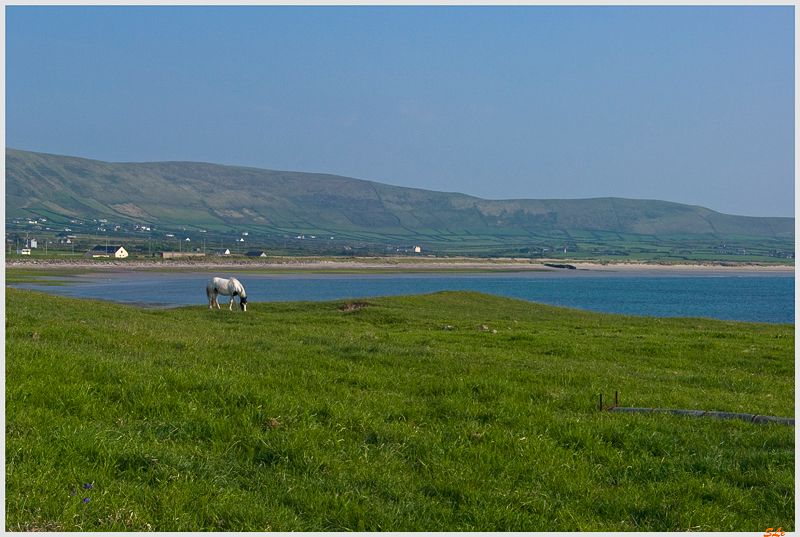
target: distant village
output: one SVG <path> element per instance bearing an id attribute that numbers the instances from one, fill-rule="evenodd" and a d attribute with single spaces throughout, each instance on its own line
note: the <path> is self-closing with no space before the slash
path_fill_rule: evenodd
<path id="1" fill-rule="evenodd" d="M 13 219 L 9 222 L 17 229 L 15 233 L 10 232 L 10 226 L 6 225 L 7 254 L 32 255 L 33 251 L 70 250 L 72 254 L 82 255 L 87 258 L 108 258 L 121 259 L 146 256 L 169 259 L 209 256 L 223 256 L 268 257 L 267 251 L 259 249 L 268 242 L 281 241 L 294 244 L 299 249 L 312 249 L 323 243 L 329 243 L 341 252 L 354 252 L 366 249 L 363 244 L 346 244 L 332 236 L 322 236 L 307 234 L 283 234 L 252 240 L 248 231 L 241 231 L 238 236 L 212 232 L 215 238 L 203 239 L 203 247 L 195 246 L 188 234 L 204 236 L 208 230 L 199 229 L 189 233 L 181 225 L 174 231 L 158 231 L 154 225 L 141 223 L 121 224 L 109 223 L 104 217 L 85 222 L 73 219 L 67 226 L 51 229 L 47 217 L 38 217 L 34 219 Z M 522 248 L 513 251 L 527 257 L 551 257 L 555 255 L 583 255 L 631 257 L 635 255 L 658 256 L 689 260 L 696 256 L 719 258 L 730 256 L 754 256 L 778 259 L 794 259 L 794 251 L 755 244 L 751 247 L 706 244 L 698 250 L 685 248 L 597 248 L 581 250 L 576 244 L 553 245 Z M 385 245 L 381 251 L 373 245 L 367 249 L 398 255 L 421 255 L 424 248 L 418 245 Z M 117 235 L 129 233 L 142 236 L 127 241 Z M 233 250 L 222 246 L 223 241 L 234 241 L 236 246 Z M 210 246 L 211 242 L 218 243 L 219 247 Z M 250 249 L 244 248 L 246 240 Z M 299 243 L 310 243 L 306 247 Z M 149 248 L 152 243 L 157 248 Z"/>
<path id="2" fill-rule="evenodd" d="M 200 257 L 208 255 L 219 256 L 242 255 L 246 257 L 268 257 L 264 250 L 253 250 L 241 251 L 246 239 L 250 235 L 248 231 L 241 232 L 241 236 L 233 239 L 237 246 L 235 252 L 228 248 L 182 247 L 186 243 L 191 243 L 191 238 L 177 239 L 175 233 L 169 232 L 158 234 L 154 226 L 143 224 L 108 224 L 107 218 L 93 219 L 90 231 L 102 233 L 122 233 L 129 232 L 147 235 L 155 241 L 160 235 L 165 241 L 178 241 L 178 250 L 168 249 L 149 251 L 145 254 L 154 257 L 169 259 Z M 77 232 L 68 226 L 54 231 L 47 226 L 48 220 L 43 217 L 34 220 L 13 219 L 11 223 L 35 231 L 57 233 L 55 240 L 46 240 L 29 233 L 22 240 L 10 238 L 7 233 L 8 253 L 12 253 L 12 245 L 16 242 L 16 255 L 32 255 L 33 250 L 47 249 L 48 244 L 57 244 L 62 251 L 66 245 L 75 245 L 79 236 Z M 104 244 L 95 244 L 82 255 L 87 258 L 108 258 L 123 259 L 133 255 L 142 256 L 145 252 L 127 250 L 123 244 L 113 244 L 107 239 Z M 390 249 L 398 253 L 422 253 L 422 246 L 397 246 Z M 283 235 L 284 239 L 299 240 L 314 240 L 319 238 L 315 235 Z M 82 242 L 86 242 L 86 223 L 76 220 L 71 220 L 70 225 L 83 227 Z M 341 245 L 343 251 L 359 250 L 359 246 Z M 138 244 L 132 250 L 142 250 L 142 245 Z M 196 233 L 206 234 L 206 230 L 200 229 Z M 330 235 L 329 240 L 336 239 Z M 183 226 L 178 230 L 185 231 Z"/>

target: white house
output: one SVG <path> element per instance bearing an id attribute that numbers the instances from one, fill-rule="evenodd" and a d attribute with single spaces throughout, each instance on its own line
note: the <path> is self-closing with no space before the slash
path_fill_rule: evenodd
<path id="1" fill-rule="evenodd" d="M 85 257 L 104 257 L 127 258 L 129 254 L 122 246 L 106 246 L 98 245 L 84 254 Z"/>

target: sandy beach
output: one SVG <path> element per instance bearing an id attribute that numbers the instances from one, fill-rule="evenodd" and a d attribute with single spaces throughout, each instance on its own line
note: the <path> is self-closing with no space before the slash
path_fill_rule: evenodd
<path id="1" fill-rule="evenodd" d="M 614 272 L 669 272 L 692 273 L 708 272 L 721 273 L 794 273 L 794 265 L 766 265 L 739 263 L 675 264 L 621 263 L 605 263 L 573 262 L 561 260 L 479 259 L 433 259 L 425 260 L 402 258 L 363 258 L 348 260 L 297 259 L 293 258 L 256 260 L 246 259 L 215 259 L 196 260 L 164 259 L 140 260 L 102 260 L 68 259 L 59 260 L 21 259 L 6 260 L 6 269 L 33 269 L 72 268 L 86 270 L 114 271 L 159 270 L 198 271 L 240 269 L 250 271 L 370 271 L 412 272 L 463 271 L 551 271 L 572 270 Z"/>

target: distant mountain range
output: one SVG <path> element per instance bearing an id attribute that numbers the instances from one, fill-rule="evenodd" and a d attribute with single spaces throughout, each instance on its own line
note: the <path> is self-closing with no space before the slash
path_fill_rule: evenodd
<path id="1" fill-rule="evenodd" d="M 112 163 L 73 157 L 6 149 L 6 219 L 43 216 L 55 221 L 105 219 L 109 222 L 147 224 L 163 229 L 182 225 L 187 229 L 231 230 L 267 233 L 311 233 L 352 236 L 381 235 L 411 242 L 426 237 L 436 240 L 452 237 L 565 237 L 590 234 L 644 235 L 664 240 L 723 240 L 734 238 L 794 239 L 794 218 L 725 215 L 703 207 L 660 201 L 607 198 L 564 200 L 487 200 L 460 194 L 405 188 L 333 175 L 269 170 L 192 162 Z"/>

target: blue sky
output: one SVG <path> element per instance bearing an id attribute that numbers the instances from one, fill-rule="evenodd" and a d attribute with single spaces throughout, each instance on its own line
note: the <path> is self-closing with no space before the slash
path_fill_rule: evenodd
<path id="1" fill-rule="evenodd" d="M 724 213 L 757 216 L 794 216 L 795 6 L 751 7 L 456 6 L 334 7 L 297 6 L 189 7 L 6 6 L 6 147 L 118 162 L 186 160 L 284 170 L 329 173 L 401 186 L 468 194 L 489 199 L 618 197 L 665 200 L 704 206 Z"/>

